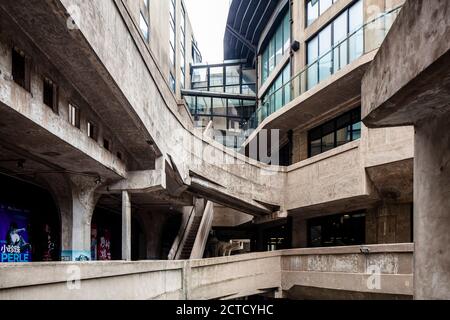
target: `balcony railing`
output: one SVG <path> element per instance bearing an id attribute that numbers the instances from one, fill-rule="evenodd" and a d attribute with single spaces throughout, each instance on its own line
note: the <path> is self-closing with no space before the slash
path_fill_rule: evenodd
<path id="1" fill-rule="evenodd" d="M 363 55 L 371 52 L 380 47 L 391 27 L 401 9 L 401 6 L 380 15 L 368 22 L 355 31 L 348 34 L 346 38 L 342 40 L 334 46 L 328 51 L 291 78 L 289 81 L 276 90 L 267 95 L 260 106 L 250 118 L 243 132 L 243 140 L 247 139 L 254 130 L 261 124 L 263 120 L 318 84 L 350 63 Z"/>

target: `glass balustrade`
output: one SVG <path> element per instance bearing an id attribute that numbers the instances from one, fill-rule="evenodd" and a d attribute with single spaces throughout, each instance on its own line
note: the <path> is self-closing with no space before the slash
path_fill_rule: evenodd
<path id="1" fill-rule="evenodd" d="M 262 103 L 244 126 L 243 137 L 239 140 L 245 140 L 262 122 L 265 119 L 273 113 L 281 109 L 287 104 L 328 78 L 333 74 L 360 57 L 380 47 L 397 16 L 400 11 L 401 7 L 398 7 L 388 12 L 384 13 L 380 16 L 375 18 L 361 27 L 350 33 L 342 40 L 338 42 L 328 51 L 324 53 L 285 83 L 272 92 L 265 96 Z"/>

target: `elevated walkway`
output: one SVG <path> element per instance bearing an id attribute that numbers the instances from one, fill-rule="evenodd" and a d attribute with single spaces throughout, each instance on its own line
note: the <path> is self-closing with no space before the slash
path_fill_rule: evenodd
<path id="1" fill-rule="evenodd" d="M 411 299 L 413 290 L 413 244 L 393 244 L 347 247 L 300 249 L 249 254 L 219 258 L 183 261 L 94 262 L 80 263 L 48 263 L 8 264 L 0 265 L 0 299 L 47 299 L 51 300 L 66 299 L 232 299 L 265 293 L 277 293 L 278 297 L 283 296 L 290 299 L 341 298 L 363 299 L 376 297 L 387 299 Z"/>

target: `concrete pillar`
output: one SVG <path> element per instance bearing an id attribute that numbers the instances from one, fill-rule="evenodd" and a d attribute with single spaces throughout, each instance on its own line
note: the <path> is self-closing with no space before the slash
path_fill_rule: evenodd
<path id="1" fill-rule="evenodd" d="M 131 260 L 131 207 L 130 196 L 127 191 L 123 191 L 122 194 L 122 260 L 129 261 Z"/>
<path id="2" fill-rule="evenodd" d="M 429 119 L 416 126 L 415 152 L 414 211 L 414 236 L 415 240 L 414 269 L 414 293 L 415 299 L 450 299 L 450 184 L 450 129 L 450 117 L 443 115 L 434 119 Z"/>
<path id="3" fill-rule="evenodd" d="M 71 260 L 91 260 L 91 223 L 94 210 L 99 197 L 100 196 L 94 192 L 99 186 L 92 177 L 76 176 L 71 176 L 70 178 L 72 189 L 72 215 L 71 228 L 66 229 L 71 234 L 63 234 L 63 237 L 71 237 L 71 244 L 70 248 L 66 248 L 62 253 L 62 258 L 68 261 L 71 254 Z M 68 241 L 63 241 L 64 243 Z"/>

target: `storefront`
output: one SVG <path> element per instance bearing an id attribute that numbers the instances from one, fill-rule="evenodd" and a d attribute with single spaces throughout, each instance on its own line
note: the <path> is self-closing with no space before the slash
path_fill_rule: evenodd
<path id="1" fill-rule="evenodd" d="M 341 214 L 310 219 L 308 222 L 308 247 L 330 247 L 335 246 L 358 245 L 365 243 L 365 228 L 366 212 L 355 212 L 353 213 Z"/>
<path id="2" fill-rule="evenodd" d="M 19 262 L 52 261 L 60 260 L 60 230 L 59 215 L 55 205 L 51 196 L 47 191 L 38 186 L 15 177 L 0 174 L 0 262 Z"/>

